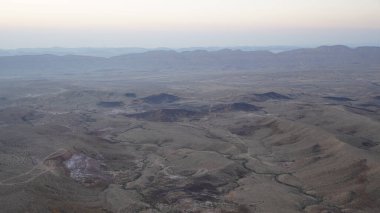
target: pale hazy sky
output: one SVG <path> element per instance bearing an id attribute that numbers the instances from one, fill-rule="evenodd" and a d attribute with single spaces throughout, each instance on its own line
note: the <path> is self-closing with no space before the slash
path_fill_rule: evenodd
<path id="1" fill-rule="evenodd" d="M 50 47 L 54 46 L 69 47 L 125 47 L 129 46 L 156 47 L 223 46 L 256 45 L 260 46 L 271 45 L 287 45 L 310 46 L 328 44 L 368 45 L 380 45 L 380 0 L 0 0 L 0 48 L 39 47 Z"/>

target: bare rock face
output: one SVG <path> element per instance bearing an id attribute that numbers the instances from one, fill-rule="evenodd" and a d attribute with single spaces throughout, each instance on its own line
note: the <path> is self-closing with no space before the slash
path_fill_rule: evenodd
<path id="1" fill-rule="evenodd" d="M 73 154 L 68 160 L 64 161 L 65 168 L 70 172 L 70 177 L 86 186 L 91 186 L 108 185 L 111 181 L 111 176 L 105 173 L 102 167 L 101 162 L 97 160 L 87 156 L 81 153 L 77 154 Z"/>

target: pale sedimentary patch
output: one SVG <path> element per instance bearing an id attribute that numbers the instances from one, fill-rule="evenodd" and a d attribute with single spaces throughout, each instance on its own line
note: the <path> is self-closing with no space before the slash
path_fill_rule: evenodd
<path id="1" fill-rule="evenodd" d="M 103 185 L 111 182 L 111 177 L 103 171 L 102 165 L 100 161 L 93 158 L 87 156 L 81 153 L 77 154 L 73 154 L 68 160 L 64 161 L 64 166 L 68 169 L 70 173 L 70 177 L 79 182 L 87 186 Z"/>

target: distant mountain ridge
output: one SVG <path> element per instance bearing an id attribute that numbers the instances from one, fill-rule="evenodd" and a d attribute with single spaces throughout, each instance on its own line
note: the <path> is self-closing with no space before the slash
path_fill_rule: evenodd
<path id="1" fill-rule="evenodd" d="M 81 55 L 85 56 L 106 57 L 110 57 L 127 54 L 136 53 L 140 53 L 152 51 L 163 50 L 173 50 L 179 52 L 200 50 L 213 51 L 217 51 L 223 49 L 227 49 L 249 51 L 266 50 L 276 52 L 286 51 L 299 48 L 294 46 L 237 46 L 235 47 L 199 47 L 177 48 L 167 48 L 163 47 L 159 48 L 150 48 L 130 47 L 108 48 L 93 47 L 73 48 L 52 47 L 50 48 L 29 48 L 7 49 L 0 49 L 0 56 L 9 56 L 32 55 L 40 55 L 49 54 L 61 56 L 68 55 Z"/>
<path id="2" fill-rule="evenodd" d="M 101 57 L 70 55 L 63 56 L 49 55 L 7 56 L 0 57 L 0 73 L 11 72 L 72 72 L 91 71 L 109 69 L 114 69 L 140 71 L 172 70 L 176 71 L 180 70 L 185 71 L 205 71 L 242 70 L 253 71 L 257 70 L 286 71 L 329 70 L 342 70 L 371 69 L 376 69 L 380 68 L 380 47 L 365 47 L 351 48 L 344 46 L 339 45 L 335 46 L 324 46 L 316 48 L 298 49 L 277 53 L 273 53 L 269 51 L 246 51 L 225 49 L 216 51 L 211 51 L 201 50 L 178 52 L 170 50 L 159 50 L 122 55 L 109 58 Z"/>

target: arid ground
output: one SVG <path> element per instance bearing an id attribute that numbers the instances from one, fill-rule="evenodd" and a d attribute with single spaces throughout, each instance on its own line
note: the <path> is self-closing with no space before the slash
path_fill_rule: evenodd
<path id="1" fill-rule="evenodd" d="M 0 84 L 0 202 L 3 212 L 353 212 L 380 212 L 380 73 L 376 71 L 333 71 L 307 72 L 258 73 L 247 72 L 196 74 L 180 73 L 176 75 L 159 73 L 149 75 L 134 73 L 97 73 L 48 79 L 14 78 L 2 78 Z"/>

